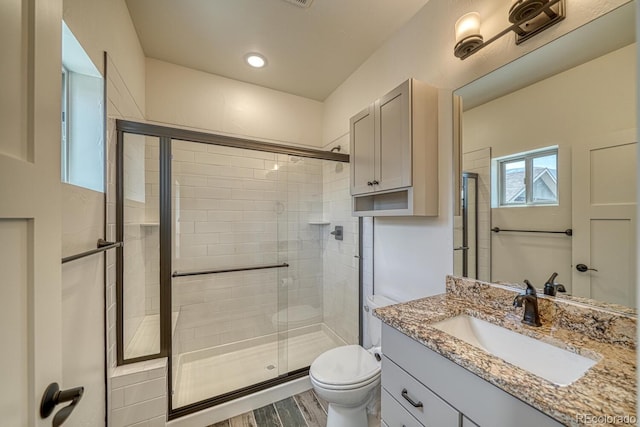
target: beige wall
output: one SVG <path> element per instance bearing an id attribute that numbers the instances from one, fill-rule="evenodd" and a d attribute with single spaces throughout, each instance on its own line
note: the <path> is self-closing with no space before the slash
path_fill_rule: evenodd
<path id="1" fill-rule="evenodd" d="M 222 134 L 238 136 L 270 142 L 311 146 L 318 149 L 321 145 L 323 103 L 317 101 L 179 66 L 147 57 L 146 68 L 147 117 L 149 121 L 159 122 L 174 126 L 194 128 Z"/>
<path id="2" fill-rule="evenodd" d="M 452 271 L 452 211 L 451 192 L 452 112 L 451 91 L 593 19 L 626 2 L 622 0 L 567 0 L 568 16 L 562 23 L 519 46 L 514 45 L 512 36 L 505 36 L 475 55 L 463 61 L 453 57 L 454 38 L 453 29 L 458 17 L 472 10 L 478 11 L 483 18 L 482 30 L 487 38 L 505 28 L 508 4 L 492 1 L 469 1 L 432 0 L 367 60 L 337 89 L 325 101 L 323 136 L 324 142 L 330 142 L 348 133 L 348 118 L 410 76 L 440 88 L 439 113 L 439 155 L 440 215 L 436 218 L 378 218 L 375 223 L 375 290 L 404 300 L 444 291 L 444 276 Z"/>
<path id="3" fill-rule="evenodd" d="M 123 78 L 128 91 L 141 112 L 145 112 L 145 90 L 144 55 L 124 0 L 64 0 L 63 18 L 93 62 L 98 70 L 103 71 L 103 52 L 108 52 Z"/>

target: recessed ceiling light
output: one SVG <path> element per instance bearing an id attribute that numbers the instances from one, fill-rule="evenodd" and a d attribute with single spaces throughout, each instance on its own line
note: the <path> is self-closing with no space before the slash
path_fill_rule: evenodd
<path id="1" fill-rule="evenodd" d="M 261 68 L 265 66 L 266 64 L 266 58 L 263 56 L 259 54 L 255 53 L 250 53 L 245 56 L 245 58 L 246 62 L 252 67 L 257 68 Z"/>

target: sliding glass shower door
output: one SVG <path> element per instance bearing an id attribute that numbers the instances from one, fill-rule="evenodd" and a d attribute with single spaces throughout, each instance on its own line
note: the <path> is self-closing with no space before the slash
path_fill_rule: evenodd
<path id="1" fill-rule="evenodd" d="M 193 142 L 172 140 L 172 196 L 173 258 L 172 271 L 173 343 L 172 347 L 173 401 L 174 408 L 244 389 L 287 373 L 287 303 L 286 284 L 288 227 L 287 190 L 276 154 Z"/>
<path id="2" fill-rule="evenodd" d="M 119 253 L 117 283 L 119 365 L 169 356 L 169 418 L 177 417 L 307 375 L 312 361 L 323 352 L 336 346 L 359 343 L 359 226 L 350 211 L 348 156 L 334 152 L 284 146 L 118 120 L 118 177 L 117 230 L 126 247 Z M 136 335 L 148 337 L 149 347 L 136 346 Z M 344 233 L 331 232 L 338 226 Z"/>

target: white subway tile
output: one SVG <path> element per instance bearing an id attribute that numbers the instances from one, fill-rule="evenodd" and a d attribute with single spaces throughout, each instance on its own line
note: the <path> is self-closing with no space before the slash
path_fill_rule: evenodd
<path id="1" fill-rule="evenodd" d="M 199 198 L 220 199 L 230 199 L 232 196 L 232 189 L 221 188 L 199 187 L 195 189 L 195 197 Z"/>
<path id="2" fill-rule="evenodd" d="M 112 411 L 111 422 L 113 427 L 123 427 L 127 426 L 161 416 L 166 415 L 166 397 L 161 397 L 130 406 L 126 406 L 122 408 Z"/>
<path id="3" fill-rule="evenodd" d="M 177 148 L 178 147 L 174 146 L 172 148 L 172 157 L 173 161 L 190 162 L 194 162 L 195 157 L 194 156 L 194 151 Z"/>
<path id="4" fill-rule="evenodd" d="M 228 223 L 224 222 L 195 222 L 195 233 L 208 233 L 223 232 L 228 231 L 230 227 Z"/>
<path id="5" fill-rule="evenodd" d="M 124 404 L 127 406 L 164 396 L 166 392 L 166 382 L 164 377 L 131 385 L 124 388 Z"/>

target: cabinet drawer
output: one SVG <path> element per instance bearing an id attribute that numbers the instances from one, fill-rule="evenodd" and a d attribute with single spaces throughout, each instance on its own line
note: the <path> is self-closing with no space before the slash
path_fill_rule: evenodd
<path id="1" fill-rule="evenodd" d="M 466 417 L 463 416 L 462 421 L 462 427 L 480 427 Z"/>
<path id="2" fill-rule="evenodd" d="M 382 366 L 382 386 L 395 400 L 420 422 L 427 427 L 458 427 L 460 424 L 460 415 L 457 410 L 450 406 L 436 395 L 429 389 L 410 375 L 388 358 L 383 357 Z"/>
<path id="3" fill-rule="evenodd" d="M 382 426 L 383 425 L 390 427 L 423 427 L 420 423 L 399 404 L 387 391 L 383 389 L 381 395 Z"/>

